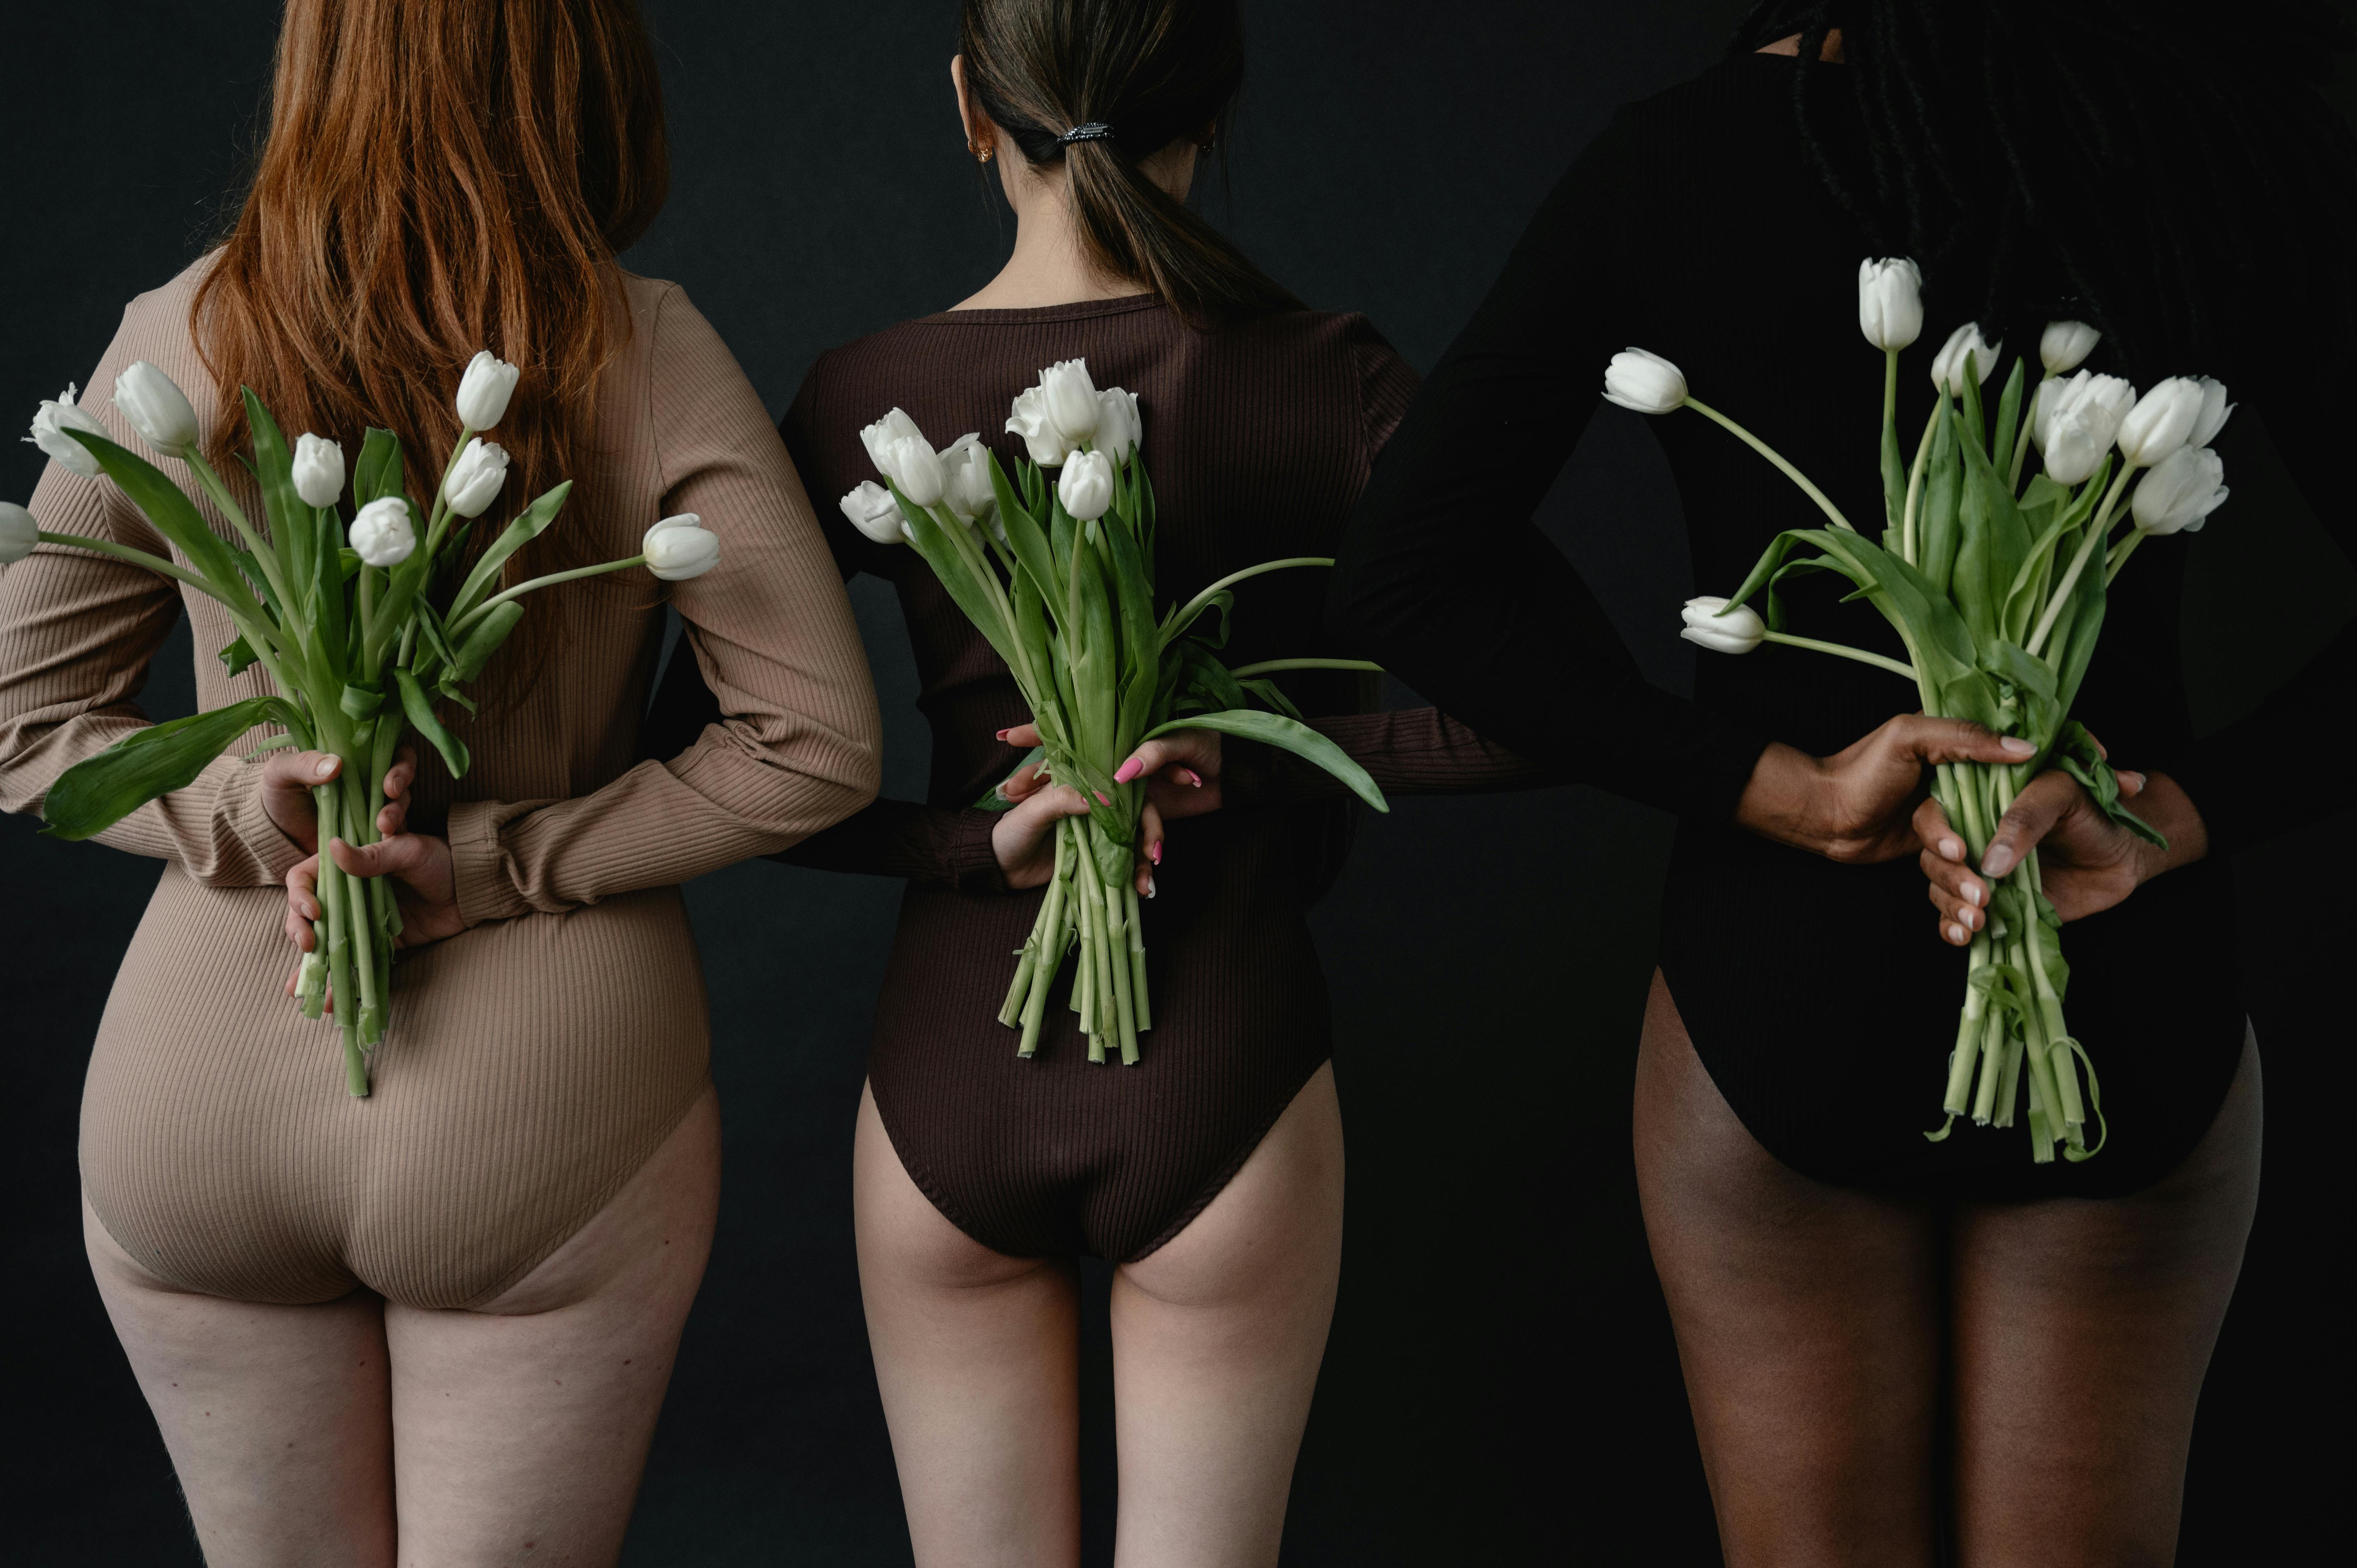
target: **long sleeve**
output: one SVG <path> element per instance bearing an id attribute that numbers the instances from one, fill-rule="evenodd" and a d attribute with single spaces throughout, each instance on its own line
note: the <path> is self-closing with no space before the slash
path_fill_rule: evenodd
<path id="1" fill-rule="evenodd" d="M 2230 854 L 2307 825 L 2344 806 L 2348 798 L 2331 784 L 2357 770 L 2357 737 L 2344 720 L 2357 680 L 2357 622 L 2350 622 L 2298 673 L 2246 716 L 2156 765 L 2181 785 L 2202 815 L 2212 854 Z M 2262 388 L 2270 395 L 2259 403 L 2284 463 L 2313 510 L 2346 556 L 2357 562 L 2357 515 L 2333 467 L 2357 415 L 2357 396 L 2340 375 L 2301 378 Z M 2231 509 L 2213 521 L 2213 527 L 2233 527 Z"/>
<path id="2" fill-rule="evenodd" d="M 0 810 L 36 812 L 60 774 L 149 725 L 134 700 L 177 618 L 178 587 L 168 579 L 113 557 L 43 543 L 25 561 L 0 570 Z M 192 783 L 140 808 L 99 835 L 96 841 L 131 853 L 172 860 L 199 882 L 223 887 L 275 884 L 306 853 L 269 821 L 259 789 L 260 765 L 242 758 L 266 732 L 256 730 L 207 767 Z M 215 407 L 181 318 L 166 299 L 151 294 L 135 301 L 80 403 L 121 444 L 141 450 L 110 401 L 117 375 L 139 359 L 152 359 L 191 392 L 209 435 Z M 36 489 L 29 507 L 44 530 L 96 537 L 168 558 L 179 559 L 110 479 L 85 479 L 52 461 Z M 188 590 L 202 658 L 221 618 L 211 602 Z M 264 694 L 270 689 L 258 666 L 231 682 L 232 698 Z M 225 533 L 208 503 L 200 510 Z"/>
<path id="3" fill-rule="evenodd" d="M 1487 793 L 1539 788 L 1571 780 L 1488 740 L 1434 707 L 1310 718 L 1310 726 L 1334 742 L 1364 769 L 1387 795 L 1441 795 Z M 1297 801 L 1348 799 L 1350 789 L 1327 770 L 1286 751 L 1230 742 L 1251 757 L 1243 788 L 1264 799 Z"/>
<path id="4" fill-rule="evenodd" d="M 1768 738 L 1739 721 L 1647 684 L 1588 587 L 1534 524 L 1532 516 L 1577 445 L 1597 403 L 1596 381 L 1620 341 L 1611 311 L 1629 290 L 1612 222 L 1636 180 L 1607 139 L 1576 163 L 1534 219 L 1489 295 L 1433 372 L 1380 457 L 1345 538 L 1332 583 L 1328 617 L 1340 640 L 1382 663 L 1448 714 L 1567 779 L 1587 781 L 1672 811 L 1723 821 L 1728 818 Z"/>
<path id="5" fill-rule="evenodd" d="M 676 289 L 667 291 L 653 313 L 651 390 L 644 417 L 662 466 L 663 513 L 696 512 L 723 542 L 719 567 L 675 586 L 673 601 L 687 628 L 680 658 L 692 653 L 725 718 L 669 761 L 646 760 L 592 795 L 554 802 L 466 801 L 449 818 L 460 908 L 470 923 L 533 911 L 558 912 L 622 892 L 677 883 L 797 842 L 866 805 L 877 787 L 880 727 L 863 651 L 827 546 L 793 467 L 755 392 L 713 329 Z"/>

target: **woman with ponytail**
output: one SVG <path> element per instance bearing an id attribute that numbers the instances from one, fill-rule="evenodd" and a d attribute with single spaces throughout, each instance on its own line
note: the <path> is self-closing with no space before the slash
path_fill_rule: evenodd
<path id="1" fill-rule="evenodd" d="M 1931 322 L 1967 321 L 2031 357 L 2050 320 L 2099 330 L 2093 366 L 2143 383 L 2186 371 L 2223 378 L 2246 410 L 2220 444 L 2235 447 L 2259 417 L 2341 549 L 2357 547 L 2357 520 L 2331 467 L 2357 410 L 2343 370 L 2357 344 L 2357 148 L 2317 82 L 2341 37 L 2321 5 L 2256 0 L 2229 15 L 2183 0 L 1761 0 L 1720 66 L 1621 114 L 1568 171 L 1389 444 L 1351 525 L 1330 605 L 1339 636 L 1533 759 L 1681 816 L 1637 1075 L 1634 1143 L 1644 1219 L 1671 1313 L 1729 1563 L 2165 1563 L 2171 1560 L 2195 1404 L 2238 1271 L 2257 1192 L 2261 1069 L 2236 985 L 2221 853 L 2315 822 L 2339 797 L 2283 783 L 2282 746 L 2298 736 L 2302 779 L 2343 776 L 2357 643 L 2349 630 L 2254 716 L 2197 742 L 2178 676 L 2182 552 L 2120 576 L 2076 711 L 2106 742 L 2166 852 L 2127 838 L 2061 773 L 2032 781 L 1979 866 L 1967 866 L 1923 793 L 1925 762 L 2007 759 L 1986 730 L 1918 715 L 1881 671 L 1841 660 L 1705 659 L 1691 702 L 1643 683 L 1572 570 L 1527 521 L 1595 409 L 1594 374 L 1630 343 L 1660 351 L 1861 518 L 1881 510 L 1872 449 L 1879 390 L 1850 327 L 1860 257 L 1919 261 Z M 2070 938 L 2072 1018 L 2103 1057 L 2109 1144 L 2095 1159 L 2033 1165 L 2026 1131 L 1971 1127 L 1926 1142 L 1954 1026 L 1959 946 L 1987 918 L 1988 885 L 2035 843 Z M 1704 420 L 1661 420 L 1702 589 L 1739 582 L 1774 532 L 1815 524 L 1814 509 Z M 1880 620 L 1813 578 L 1787 580 L 1813 632 L 1854 645 L 1875 639 Z M 1905 351 L 1901 378 L 1921 388 L 1941 333 Z"/>
<path id="2" fill-rule="evenodd" d="M 720 1159 L 703 986 L 677 883 L 823 829 L 873 798 L 878 722 L 849 609 L 784 448 L 726 347 L 675 285 L 626 274 L 615 260 L 660 210 L 668 176 L 657 64 L 632 0 L 287 0 L 256 177 L 225 242 L 132 305 L 87 391 L 90 408 L 117 443 L 133 439 L 108 395 L 144 360 L 184 387 L 220 470 L 242 483 L 242 384 L 287 422 L 357 452 L 371 424 L 402 436 L 411 496 L 435 493 L 428 463 L 457 435 L 460 373 L 487 347 L 522 371 L 501 409 L 469 403 L 516 470 L 472 537 L 478 552 L 537 493 L 572 480 L 563 516 L 505 566 L 509 580 L 633 554 L 656 520 L 693 510 L 725 544 L 719 566 L 674 586 L 632 573 L 547 588 L 479 684 L 480 714 L 446 715 L 476 759 L 456 780 L 435 756 L 396 766 L 376 845 L 321 844 L 307 788 L 334 775 L 334 757 L 282 750 L 241 762 L 263 733 L 102 835 L 166 867 L 107 1003 L 81 1110 L 85 1240 L 100 1293 L 168 1448 L 206 1561 L 239 1568 L 614 1563 L 716 1219 Z M 46 545 L 0 575 L 0 807 L 33 810 L 62 771 L 146 724 L 132 701 L 186 600 L 206 709 L 270 691 L 212 657 L 235 636 L 214 601 L 106 556 Z M 296 960 L 281 924 L 309 933 L 311 864 L 325 850 L 358 875 L 394 877 L 404 912 L 394 1020 L 372 1055 L 373 1092 L 352 1099 L 327 1033 L 276 992 Z M 726 724 L 669 758 L 637 761 L 640 723 L 670 603 L 728 703 Z M 120 489 L 52 462 L 31 506 L 50 525 L 161 553 L 168 549 Z"/>
<path id="3" fill-rule="evenodd" d="M 1303 914 L 1337 875 L 1352 810 L 1329 775 L 1202 731 L 1147 744 L 1149 857 L 1139 872 L 1155 1015 L 1137 1066 L 1092 1065 L 1060 991 L 1033 1060 L 997 1020 L 1013 960 L 1039 912 L 1057 819 L 1088 809 L 1077 792 L 1019 774 L 1030 717 L 1010 672 L 913 551 L 879 544 L 830 516 L 838 565 L 892 582 L 912 636 L 932 740 L 929 804 L 885 800 L 780 859 L 909 878 L 858 1112 L 854 1192 L 864 1302 L 919 1565 L 1071 1568 L 1079 1553 L 1079 1254 L 1110 1260 L 1120 1508 L 1116 1557 L 1124 1565 L 1275 1563 L 1291 1474 L 1334 1304 L 1341 1240 L 1342 1149 L 1326 996 Z M 1008 404 L 1049 364 L 1083 358 L 1096 383 L 1135 392 L 1158 503 L 1157 578 L 1197 586 L 1272 556 L 1325 556 L 1413 388 L 1413 375 L 1361 317 L 1308 311 L 1185 204 L 1199 165 L 1218 141 L 1244 63 L 1232 0 L 965 0 L 952 77 L 967 148 L 1017 215 L 1014 252 L 994 280 L 965 302 L 830 351 L 817 361 L 783 423 L 788 444 L 814 489 L 839 495 L 875 477 L 859 430 L 897 404 L 938 443 L 973 430 L 1013 456 Z M 1391 791 L 1511 786 L 1535 775 L 1432 712 L 1366 714 L 1358 676 L 1286 676 L 1292 699 Z M 1320 574 L 1296 570 L 1239 585 L 1230 661 L 1323 652 Z M 689 670 L 657 705 L 671 736 L 689 733 L 699 698 Z M 968 808 L 996 785 L 1018 803 L 1003 813 Z"/>

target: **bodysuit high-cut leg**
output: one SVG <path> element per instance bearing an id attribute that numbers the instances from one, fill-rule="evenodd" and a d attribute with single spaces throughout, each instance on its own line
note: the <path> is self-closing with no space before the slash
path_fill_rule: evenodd
<path id="1" fill-rule="evenodd" d="M 766 412 L 719 339 L 673 285 L 615 274 L 614 303 L 630 334 L 604 377 L 590 462 L 558 521 L 581 562 L 631 556 L 658 518 L 694 510 L 723 542 L 720 567 L 672 586 L 631 572 L 535 594 L 525 628 L 478 682 L 480 716 L 452 715 L 476 762 L 458 781 L 424 747 L 411 821 L 450 840 L 465 932 L 400 957 L 369 1098 L 349 1096 L 333 1026 L 304 1020 L 281 988 L 296 958 L 282 934 L 285 873 L 303 855 L 261 810 L 254 731 L 188 787 L 125 818 L 102 842 L 167 862 L 103 1012 L 83 1098 L 81 1161 L 85 1194 L 104 1229 L 143 1268 L 182 1289 L 260 1303 L 324 1302 L 363 1286 L 411 1306 L 463 1307 L 490 1302 L 554 1251 L 611 1198 L 677 1125 L 708 1084 L 705 989 L 676 883 L 794 842 L 863 805 L 875 790 L 878 731 L 864 660 L 824 541 Z M 60 772 L 145 723 L 131 701 L 179 609 L 173 583 L 109 557 L 47 546 L 0 574 L 0 807 L 32 811 Z M 135 304 L 82 401 L 120 443 L 142 450 L 107 403 L 116 376 L 135 360 L 153 360 L 189 393 L 209 436 L 221 403 L 194 349 L 188 320 L 204 263 Z M 700 662 L 726 699 L 726 718 L 667 760 L 640 760 L 640 715 L 662 639 L 666 597 L 687 624 L 680 663 Z M 160 555 L 169 549 L 113 486 L 50 466 L 32 500 L 45 529 L 110 537 Z M 259 667 L 231 678 L 212 653 L 234 638 L 219 604 L 189 589 L 200 704 L 209 709 L 268 691 Z M 508 493 L 481 524 L 494 531 L 533 498 Z"/>
<path id="2" fill-rule="evenodd" d="M 1024 1061 L 997 1013 L 1045 890 L 1011 894 L 999 880 L 988 837 L 995 816 L 968 808 L 1021 760 L 996 734 L 1030 717 L 1010 673 L 913 551 L 869 543 L 829 510 L 823 517 L 843 573 L 882 575 L 896 585 L 923 685 L 918 702 L 933 732 L 929 804 L 885 800 L 780 857 L 805 865 L 909 877 L 868 1059 L 870 1089 L 901 1165 L 943 1215 L 982 1243 L 1008 1255 L 1142 1258 L 1180 1231 L 1219 1192 L 1331 1051 L 1328 998 L 1304 915 L 1338 870 L 1353 810 L 1330 779 L 1229 740 L 1223 809 L 1168 824 L 1157 897 L 1143 908 L 1153 1017 L 1137 1065 L 1091 1064 L 1061 979 L 1036 1058 Z M 898 404 L 939 445 L 976 430 L 1011 463 L 1022 447 L 1003 431 L 1010 401 L 1052 362 L 1084 357 L 1097 385 L 1137 393 L 1157 506 L 1157 600 L 1173 603 L 1239 568 L 1278 557 L 1330 555 L 1347 513 L 1414 390 L 1414 375 L 1361 317 L 1297 311 L 1199 334 L 1150 295 L 1034 309 L 954 311 L 908 322 L 822 356 L 783 423 L 789 447 L 822 499 L 874 478 L 858 430 Z M 1354 679 L 1313 672 L 1281 678 L 1295 701 L 1390 790 L 1440 790 L 1526 786 L 1538 772 L 1427 710 L 1366 714 Z M 1238 585 L 1226 661 L 1342 653 L 1320 629 L 1323 572 L 1275 573 Z M 657 730 L 684 734 L 699 720 L 692 670 L 657 699 Z"/>

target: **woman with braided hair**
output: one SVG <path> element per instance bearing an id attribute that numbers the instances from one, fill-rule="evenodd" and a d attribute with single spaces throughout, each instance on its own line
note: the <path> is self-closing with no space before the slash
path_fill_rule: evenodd
<path id="1" fill-rule="evenodd" d="M 1682 820 L 1637 1070 L 1634 1135 L 1641 1196 L 1729 1563 L 2165 1563 L 2172 1557 L 2194 1410 L 2256 1203 L 2260 1066 L 2231 964 L 2222 854 L 2303 825 L 2336 803 L 2248 763 L 2298 735 L 2309 777 L 2334 778 L 2350 760 L 2341 712 L 2357 653 L 2348 630 L 2252 717 L 2197 743 L 2177 675 L 2183 552 L 2119 579 L 2076 711 L 2111 746 L 2166 853 L 2118 833 L 2063 774 L 2034 779 L 1976 867 L 1923 800 L 1924 764 L 1982 755 L 1987 732 L 1902 711 L 1882 672 L 1843 660 L 1706 660 L 1691 702 L 1645 684 L 1585 585 L 1529 522 L 1594 410 L 1591 372 L 1629 343 L 1659 350 L 1809 473 L 1856 517 L 1879 509 L 1870 443 L 1880 412 L 1849 328 L 1859 257 L 1910 256 L 1921 263 L 1930 317 L 2025 346 L 2053 318 L 2101 330 L 2093 367 L 2139 381 L 2187 370 L 2227 380 L 2246 410 L 2222 446 L 2264 418 L 2309 500 L 2346 552 L 2357 527 L 2324 466 L 2356 408 L 2337 371 L 2357 341 L 2357 150 L 2312 76 L 2345 41 L 2322 7 L 2267 0 L 2221 16 L 2187 0 L 1762 0 L 1713 70 L 1621 113 L 1549 197 L 1488 298 L 1423 388 L 1375 467 L 1334 575 L 1332 629 L 1459 719 L 1542 767 L 1675 811 Z M 1955 951 L 1985 920 L 1989 885 L 2035 843 L 2070 938 L 2072 1021 L 2112 1050 L 2102 1082 L 2112 1137 L 2099 1159 L 2034 1165 L 2021 1128 L 1923 1139 L 1954 1024 Z M 1772 533 L 1816 521 L 1809 503 L 1702 419 L 1654 424 L 1680 485 L 1697 583 L 1739 582 Z M 1812 576 L 1785 588 L 1818 635 L 1869 642 L 1880 621 Z M 1927 372 L 1938 335 L 1906 352 L 1903 378 Z M 1927 875 L 1939 928 L 1919 920 Z"/>

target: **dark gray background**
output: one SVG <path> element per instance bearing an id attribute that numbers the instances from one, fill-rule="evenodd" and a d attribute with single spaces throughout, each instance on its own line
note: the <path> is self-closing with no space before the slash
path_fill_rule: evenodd
<path id="1" fill-rule="evenodd" d="M 1651 954 L 1668 820 L 1596 791 L 1566 789 L 1469 801 L 1409 800 L 1370 828 L 1316 928 L 1336 997 L 1338 1070 L 1351 1141 L 1350 1241 L 1340 1308 L 1297 1478 L 1286 1560 L 1298 1564 L 1711 1558 L 1714 1537 L 1672 1344 L 1639 1227 L 1626 1144 L 1632 1047 Z M 754 863 L 688 888 L 708 970 L 729 1151 L 720 1237 L 659 1434 L 626 1560 L 632 1564 L 901 1563 L 909 1554 L 859 1316 L 848 1221 L 848 1150 L 866 1033 L 898 886 Z M 1740 0 L 1246 0 L 1254 61 L 1227 188 L 1207 206 L 1271 272 L 1319 306 L 1365 310 L 1419 368 L 1442 349 L 1552 178 L 1619 103 L 1693 73 L 1714 59 Z M 677 152 L 672 206 L 629 264 L 684 284 L 778 410 L 820 349 L 958 299 L 996 269 L 1012 226 L 963 156 L 946 79 L 954 7 L 945 0 L 866 0 L 855 6 L 651 0 Z M 167 1463 L 91 1286 L 79 1248 L 72 1142 L 82 1069 L 108 983 L 157 872 L 153 862 L 38 839 L 30 820 L 0 820 L 0 954 L 5 954 L 13 1428 L 22 1442 L 0 1520 L 0 1557 L 24 1564 L 196 1563 Z M 259 0 L 12 9 L 0 145 L 10 148 L 0 395 L 23 408 L 89 375 L 128 296 L 166 281 L 213 236 L 257 137 L 277 7 Z M 2339 1123 L 2350 1083 L 2333 970 L 2352 934 L 2348 903 L 2306 846 L 2348 839 L 2346 814 L 2316 834 L 2245 857 L 2240 870 L 2250 1004 L 2269 1056 L 2266 1197 L 2195 1439 L 2184 1561 L 2233 1563 L 2322 1539 L 2341 1488 L 2337 1452 L 2312 1445 L 2306 1420 L 2341 1407 L 2346 1360 L 2325 1258 L 2345 1236 Z M 2194 548 L 2190 678 L 2205 726 L 2242 711 L 2330 633 L 2357 583 L 2278 476 L 2238 458 L 2235 501 Z M 1549 521 L 1661 681 L 1687 679 L 1669 608 L 1689 592 L 1674 489 L 1642 421 L 1604 409 L 1550 503 Z M 853 586 L 888 716 L 888 790 L 919 793 L 925 747 L 903 636 L 888 593 Z M 1111 1473 L 1100 1273 L 1088 1362 L 1092 1562 L 1108 1560 Z M 184 629 L 160 659 L 145 701 L 159 718 L 188 708 L 190 654 Z M 0 496 L 29 493 L 38 455 L 0 445 Z M 1648 546 L 1608 542 L 1603 523 L 1635 518 Z"/>

